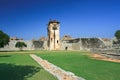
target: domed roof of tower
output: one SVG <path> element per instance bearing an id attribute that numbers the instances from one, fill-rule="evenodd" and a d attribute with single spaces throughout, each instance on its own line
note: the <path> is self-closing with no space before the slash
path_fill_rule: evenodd
<path id="1" fill-rule="evenodd" d="M 59 25 L 60 22 L 56 20 L 51 20 L 50 19 L 49 24 L 52 23 L 58 23 Z"/>

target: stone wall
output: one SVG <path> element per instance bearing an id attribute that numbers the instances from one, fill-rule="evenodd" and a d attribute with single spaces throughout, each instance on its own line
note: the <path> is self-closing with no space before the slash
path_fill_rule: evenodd
<path id="1" fill-rule="evenodd" d="M 61 41 L 61 50 L 72 50 L 72 43 L 69 43 L 69 44 L 65 41 Z"/>
<path id="2" fill-rule="evenodd" d="M 16 48 L 15 45 L 19 40 L 13 40 L 11 41 L 10 41 L 8 45 L 4 46 L 4 48 L 0 48 L 0 51 L 13 50 L 19 50 L 19 48 Z M 25 43 L 26 45 L 27 43 L 27 47 L 24 47 L 23 50 L 34 50 L 33 44 L 31 40 L 20 40 L 20 41 Z"/>
<path id="3" fill-rule="evenodd" d="M 80 50 L 80 48 L 81 44 L 79 43 L 73 43 L 72 46 L 72 50 Z"/>
<path id="4" fill-rule="evenodd" d="M 47 41 L 39 41 L 35 40 L 37 41 L 33 41 L 34 50 L 47 50 Z"/>
<path id="5" fill-rule="evenodd" d="M 77 39 L 65 40 L 61 40 L 60 43 L 61 43 L 60 46 L 61 47 L 60 50 L 88 50 L 96 48 L 102 48 L 100 49 L 105 48 L 106 45 L 101 39 L 97 38 L 75 38 Z M 21 41 L 26 43 L 27 45 L 28 46 L 22 49 L 24 50 L 49 50 L 47 40 L 46 41 L 32 40 L 21 40 Z M 7 45 L 3 48 L 0 48 L 0 50 L 18 50 L 20 49 L 15 47 L 16 42 L 20 41 L 18 40 L 11 40 L 9 43 L 9 45 Z"/>
<path id="6" fill-rule="evenodd" d="M 27 47 L 23 47 L 23 50 L 48 50 L 47 43 L 47 41 L 43 41 L 33 40 L 35 41 L 31 40 L 20 40 L 20 41 L 25 43 L 26 45 L 27 43 Z M 14 50 L 19 50 L 19 48 L 16 48 L 15 45 L 19 40 L 11 40 L 8 45 L 4 46 L 4 48 L 0 48 L 0 51 L 6 51 L 9 50 L 7 51 Z"/>
<path id="7" fill-rule="evenodd" d="M 76 38 L 78 39 L 67 40 L 63 40 L 61 43 L 61 49 L 64 50 L 65 50 L 67 46 L 68 50 L 90 50 L 92 48 L 104 48 L 105 46 L 106 45 L 102 42 L 104 41 L 102 41 L 98 38 Z"/>

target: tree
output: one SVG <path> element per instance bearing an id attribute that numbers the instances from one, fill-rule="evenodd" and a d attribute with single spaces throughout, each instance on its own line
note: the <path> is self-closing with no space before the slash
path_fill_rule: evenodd
<path id="1" fill-rule="evenodd" d="M 117 30 L 115 33 L 115 37 L 116 37 L 118 41 L 116 42 L 120 43 L 120 30 Z"/>
<path id="2" fill-rule="evenodd" d="M 27 47 L 27 45 L 23 42 L 17 42 L 15 45 L 15 47 L 19 48 L 21 50 L 24 48 L 22 47 Z"/>
<path id="3" fill-rule="evenodd" d="M 1 48 L 8 44 L 9 42 L 10 37 L 5 33 L 4 32 L 0 30 L 0 48 Z"/>
<path id="4" fill-rule="evenodd" d="M 115 33 L 115 37 L 119 40 L 120 40 L 120 30 L 117 30 Z"/>

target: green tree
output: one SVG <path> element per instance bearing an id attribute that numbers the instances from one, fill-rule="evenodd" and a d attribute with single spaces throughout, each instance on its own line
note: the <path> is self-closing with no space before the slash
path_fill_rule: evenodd
<path id="1" fill-rule="evenodd" d="M 115 37 L 117 38 L 119 44 L 120 42 L 120 30 L 117 30 L 115 33 Z"/>
<path id="2" fill-rule="evenodd" d="M 115 33 L 115 37 L 119 40 L 120 40 L 120 30 L 117 30 Z"/>
<path id="3" fill-rule="evenodd" d="M 0 48 L 1 48 L 8 44 L 9 43 L 9 39 L 10 39 L 9 35 L 8 35 L 1 30 L 0 31 Z"/>
<path id="4" fill-rule="evenodd" d="M 27 47 L 27 45 L 23 42 L 17 42 L 15 45 L 15 47 L 19 48 L 21 50 L 24 48 L 22 47 Z"/>

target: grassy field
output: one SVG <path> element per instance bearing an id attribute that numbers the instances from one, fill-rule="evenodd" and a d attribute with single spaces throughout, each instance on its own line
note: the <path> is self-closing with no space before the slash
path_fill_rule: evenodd
<path id="1" fill-rule="evenodd" d="M 0 80 L 57 80 L 57 79 L 47 72 L 34 61 L 27 53 L 36 52 L 37 54 L 37 51 L 27 51 L 19 52 L 15 51 L 13 52 L 0 52 Z"/>
<path id="2" fill-rule="evenodd" d="M 77 75 L 82 77 L 86 79 L 87 80 L 119 80 L 120 78 L 120 63 L 111 62 L 98 60 L 92 59 L 88 56 L 89 52 L 71 51 L 13 51 L 9 52 L 5 51 L 7 52 L 0 52 L 0 80 L 57 80 L 57 79 L 47 72 L 34 61 L 34 60 L 28 55 L 32 53 L 37 55 L 43 58 L 48 60 L 50 62 L 66 70 L 66 71 L 70 71 L 76 74 Z"/>
<path id="3" fill-rule="evenodd" d="M 77 75 L 82 77 L 86 79 L 87 80 L 120 80 L 120 63 L 111 62 L 98 60 L 93 59 L 89 57 L 88 56 L 89 53 L 87 52 L 71 51 L 59 51 L 55 52 L 57 51 L 48 52 L 44 51 L 46 52 L 40 52 L 42 53 L 46 53 L 44 54 L 36 54 L 39 56 L 58 66 L 66 70 L 66 71 L 70 71 L 76 74 Z"/>

